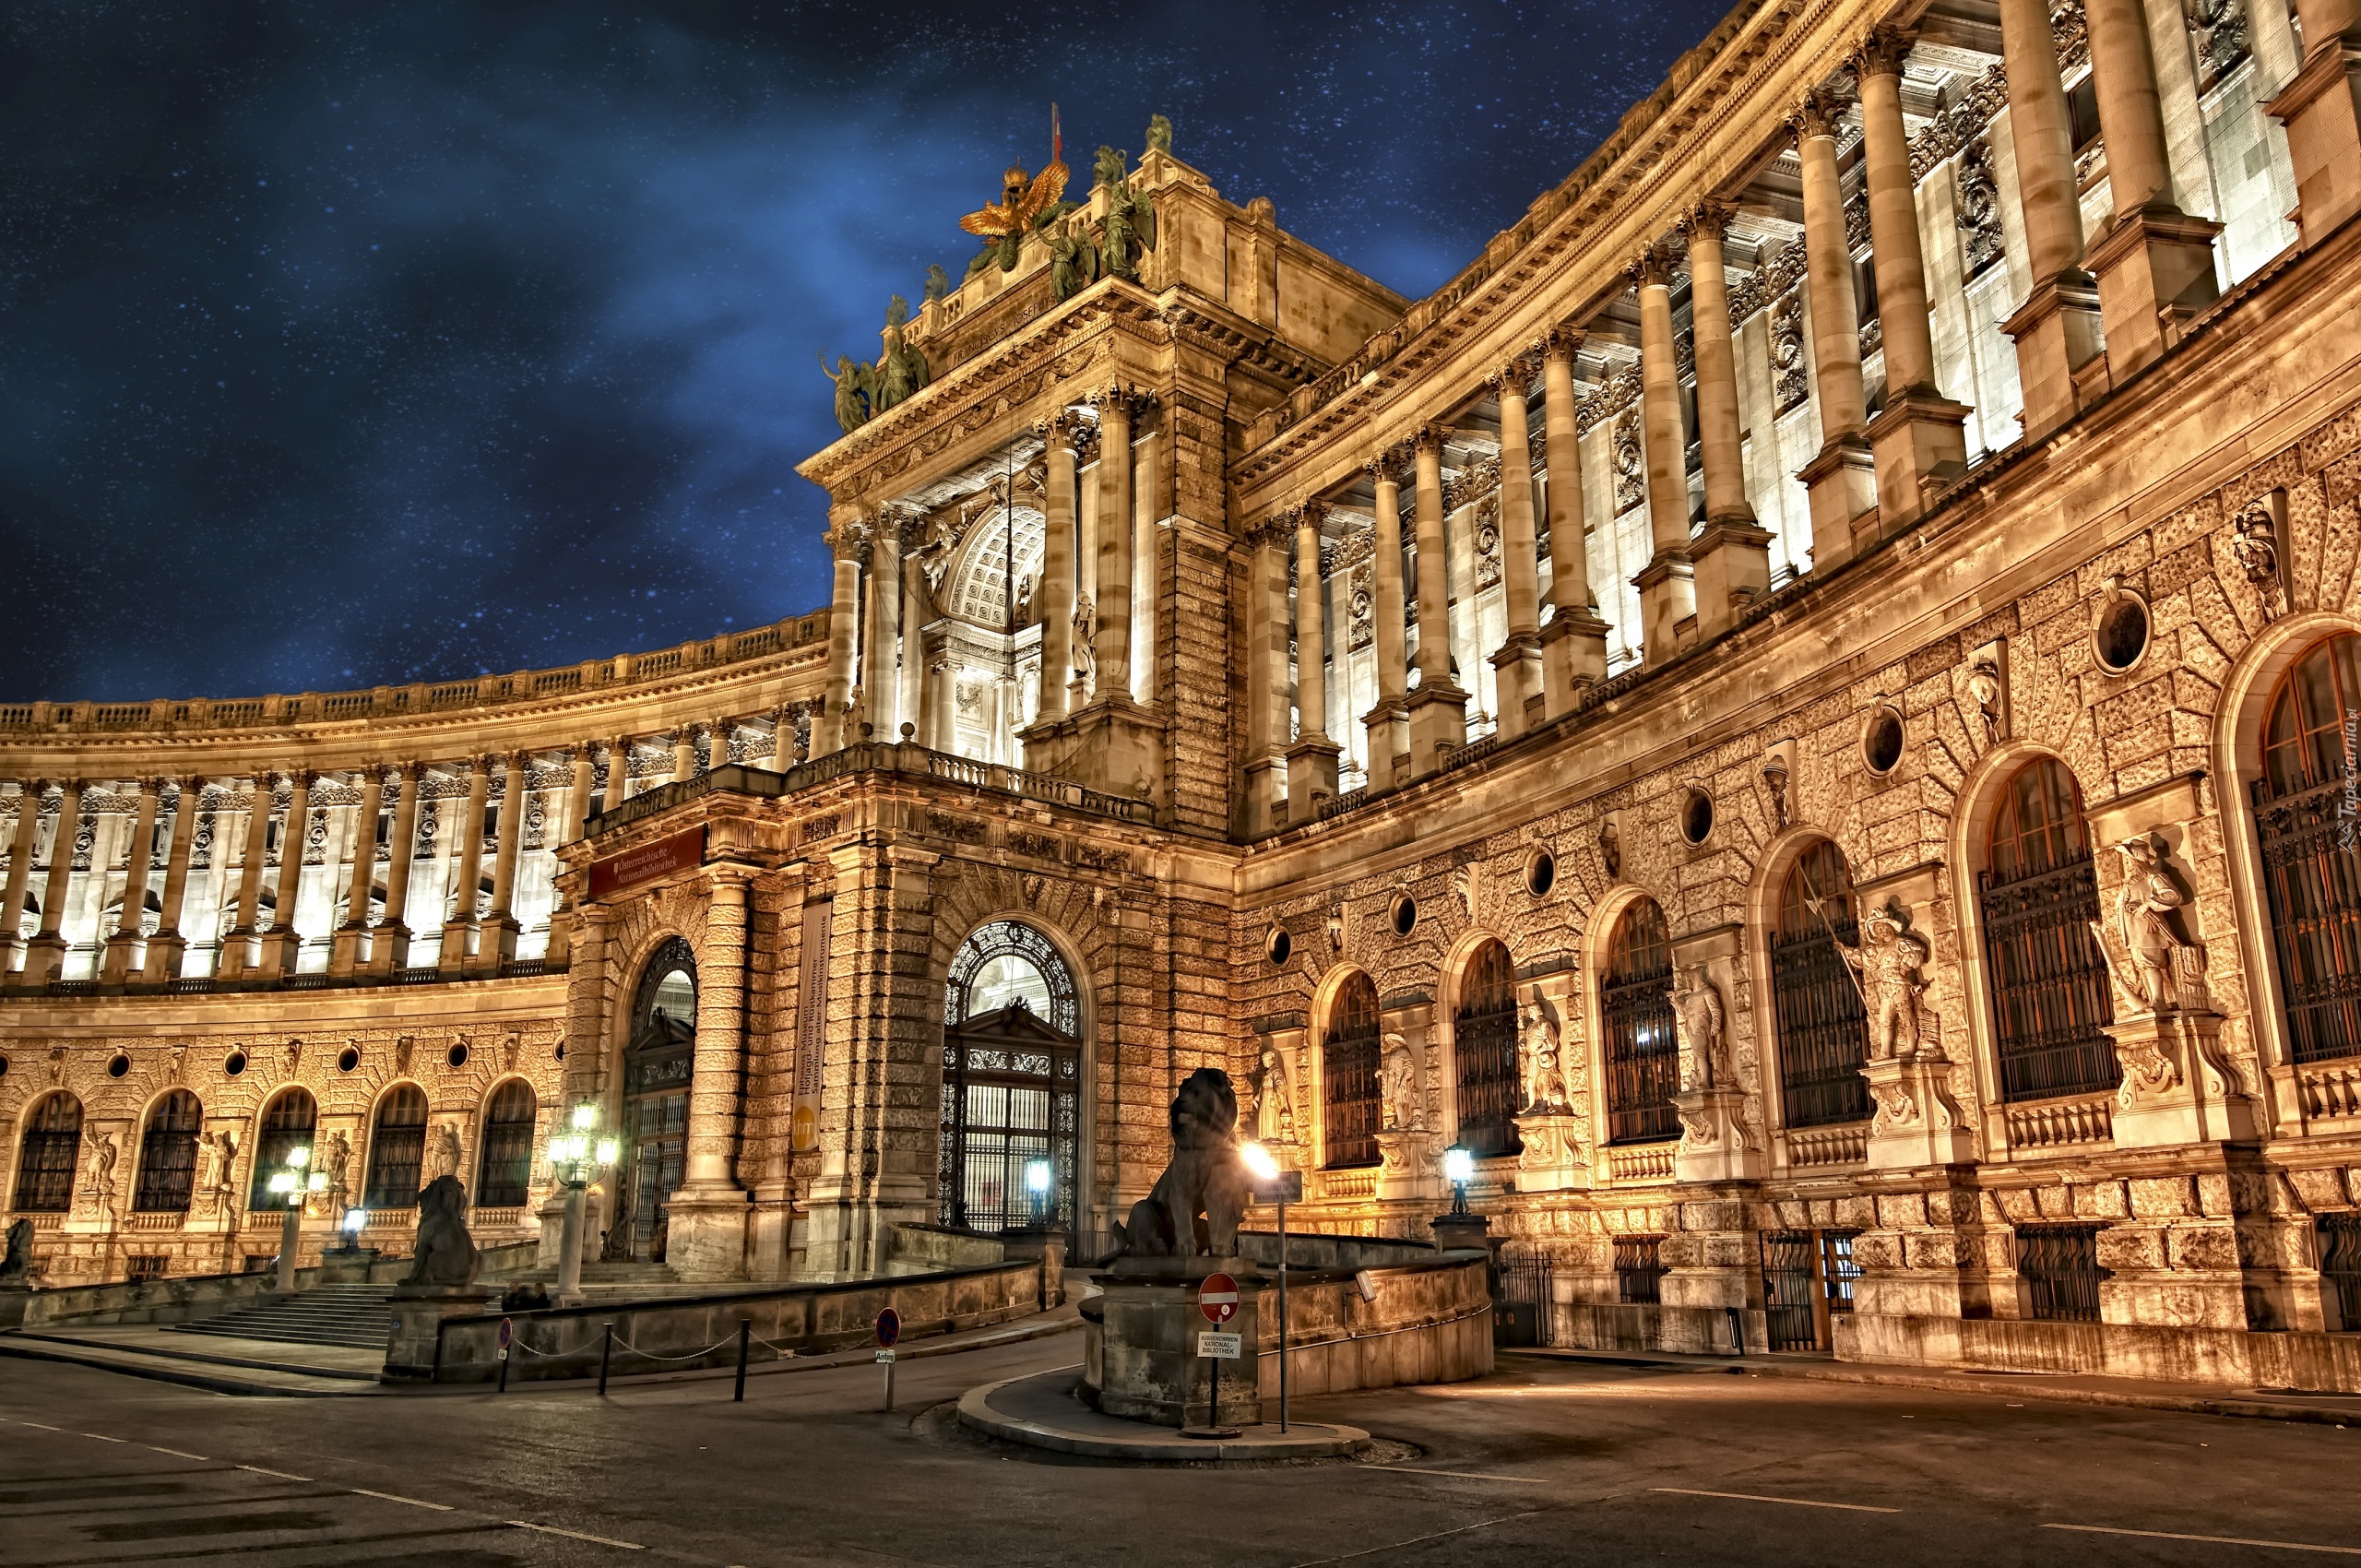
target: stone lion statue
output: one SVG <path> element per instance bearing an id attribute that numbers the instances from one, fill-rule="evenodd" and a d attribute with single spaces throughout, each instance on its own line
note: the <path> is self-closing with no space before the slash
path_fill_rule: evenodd
<path id="1" fill-rule="evenodd" d="M 29 1218 L 19 1218 L 7 1228 L 5 1256 L 0 1256 L 0 1284 L 24 1285 L 30 1282 L 33 1268 L 31 1251 L 34 1232 L 32 1222 Z"/>
<path id="2" fill-rule="evenodd" d="M 403 1284 L 462 1288 L 474 1282 L 481 1265 L 480 1253 L 467 1229 L 465 1219 L 469 1200 L 464 1187 L 455 1175 L 439 1175 L 419 1194 L 416 1253 L 412 1268 Z"/>
<path id="3" fill-rule="evenodd" d="M 1118 1254 L 1157 1257 L 1234 1254 L 1237 1229 L 1250 1195 L 1251 1180 L 1239 1158 L 1234 1137 L 1238 1113 L 1237 1097 L 1229 1075 L 1218 1068 L 1198 1068 L 1183 1082 L 1169 1113 L 1173 1146 L 1171 1160 L 1149 1194 L 1133 1206 L 1127 1223 L 1118 1227 Z"/>

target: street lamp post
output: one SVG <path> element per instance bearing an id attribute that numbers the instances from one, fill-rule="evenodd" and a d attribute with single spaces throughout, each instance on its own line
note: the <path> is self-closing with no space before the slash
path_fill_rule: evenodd
<path id="1" fill-rule="evenodd" d="M 1287 1203 L 1302 1195 L 1301 1171 L 1283 1171 L 1272 1152 L 1258 1141 L 1240 1145 L 1240 1156 L 1254 1180 L 1254 1195 L 1275 1202 L 1277 1210 L 1277 1249 L 1279 1336 L 1279 1430 L 1284 1433 L 1288 1429 L 1288 1336 Z"/>
<path id="2" fill-rule="evenodd" d="M 1474 1174 L 1474 1159 L 1472 1151 L 1462 1146 L 1455 1144 L 1445 1149 L 1443 1157 L 1444 1178 L 1453 1184 L 1454 1195 L 1450 1214 L 1453 1217 L 1471 1216 L 1466 1197 L 1466 1188 Z"/>
<path id="3" fill-rule="evenodd" d="M 597 1136 L 599 1111 L 595 1103 L 586 1100 L 575 1105 L 571 1111 L 569 1131 L 551 1139 L 550 1156 L 553 1169 L 566 1187 L 555 1304 L 579 1304 L 587 1186 L 591 1167 L 611 1167 L 617 1156 L 617 1142 L 612 1136 Z"/>
<path id="4" fill-rule="evenodd" d="M 326 1190 L 326 1173 L 307 1170 L 312 1152 L 307 1145 L 288 1149 L 285 1168 L 271 1174 L 267 1185 L 270 1194 L 283 1198 L 286 1206 L 274 1288 L 280 1293 L 293 1292 L 302 1214 L 308 1194 Z"/>
<path id="5" fill-rule="evenodd" d="M 1052 1165 L 1048 1159 L 1032 1159 L 1025 1167 L 1025 1180 L 1027 1192 L 1031 1223 L 1037 1229 L 1046 1227 L 1048 1198 L 1052 1177 Z"/>

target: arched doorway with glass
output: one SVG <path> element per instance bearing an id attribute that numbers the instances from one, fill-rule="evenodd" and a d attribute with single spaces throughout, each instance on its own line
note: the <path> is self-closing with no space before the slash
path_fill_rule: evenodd
<path id="1" fill-rule="evenodd" d="M 1046 933 L 1021 921 L 1003 920 L 978 928 L 955 952 L 946 979 L 937 1217 L 946 1225 L 990 1232 L 1034 1228 L 1076 1240 L 1082 1067 L 1080 1005 L 1073 970 Z"/>
<path id="2" fill-rule="evenodd" d="M 656 1263 L 665 1262 L 669 1240 L 669 1202 L 684 1176 L 688 1094 L 694 1068 L 697 986 L 694 953 L 684 939 L 673 936 L 658 946 L 645 968 L 634 999 L 623 1057 L 622 1122 L 623 1150 L 615 1171 L 616 1195 L 601 1254 L 605 1261 Z"/>

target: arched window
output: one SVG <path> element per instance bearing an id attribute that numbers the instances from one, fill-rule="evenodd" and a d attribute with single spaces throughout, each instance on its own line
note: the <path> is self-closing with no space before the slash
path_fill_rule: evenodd
<path id="1" fill-rule="evenodd" d="M 1801 853 L 1783 885 L 1777 929 L 1771 950 L 1774 1016 L 1786 1124 L 1800 1128 L 1867 1120 L 1873 1112 L 1861 1072 L 1866 1039 L 1865 1013 L 1860 990 L 1837 946 L 1857 943 L 1850 873 L 1843 854 L 1833 842 L 1821 838 Z"/>
<path id="2" fill-rule="evenodd" d="M 1653 898 L 1641 897 L 1624 910 L 1612 932 L 1599 990 L 1610 1144 L 1657 1142 L 1678 1137 L 1680 1131 L 1670 1098 L 1678 1087 L 1678 1044 L 1670 999 L 1671 953 L 1664 912 Z"/>
<path id="3" fill-rule="evenodd" d="M 136 1212 L 186 1213 L 191 1203 L 201 1107 L 196 1096 L 185 1090 L 173 1090 L 159 1100 L 149 1111 L 141 1142 L 139 1166 L 133 1206 Z"/>
<path id="4" fill-rule="evenodd" d="M 1505 944 L 1489 939 L 1474 952 L 1462 985 L 1461 1004 L 1454 1018 L 1453 1041 L 1459 1143 L 1480 1158 L 1514 1153 L 1521 1148 L 1513 1117 L 1521 1105 L 1521 1086 L 1517 1062 L 1517 1007 L 1513 964 Z"/>
<path id="5" fill-rule="evenodd" d="M 417 1085 L 404 1083 L 388 1091 L 379 1102 L 371 1138 L 363 1206 L 371 1210 L 414 1207 L 423 1182 L 421 1179 L 429 1107 L 425 1093 Z"/>
<path id="6" fill-rule="evenodd" d="M 288 1153 L 298 1147 L 311 1147 L 316 1122 L 316 1104 L 312 1095 L 300 1087 L 287 1088 L 268 1104 L 262 1118 L 253 1160 L 248 1204 L 249 1212 L 282 1206 L 268 1189 L 271 1175 L 285 1169 Z"/>
<path id="7" fill-rule="evenodd" d="M 514 1078 L 498 1087 L 485 1109 L 475 1203 L 480 1207 L 510 1207 L 524 1205 L 528 1194 L 537 1101 L 530 1085 Z"/>
<path id="8" fill-rule="evenodd" d="M 1355 972 L 1344 982 L 1335 997 L 1322 1045 L 1323 1119 L 1323 1165 L 1330 1170 L 1376 1166 L 1381 1160 L 1376 1138 L 1382 1113 L 1379 1001 L 1373 981 L 1364 973 Z"/>
<path id="9" fill-rule="evenodd" d="M 686 1099 L 693 1074 L 697 988 L 694 953 L 686 941 L 677 936 L 659 944 L 644 968 L 633 1004 L 632 1030 L 624 1051 L 623 1150 L 616 1210 L 611 1217 L 602 1255 L 611 1261 L 662 1262 L 669 1245 L 669 1199 L 685 1177 Z"/>
<path id="10" fill-rule="evenodd" d="M 2284 675 L 2272 699 L 2264 732 L 2263 775 L 2251 788 L 2292 1059 L 2301 1063 L 2361 1054 L 2361 855 L 2347 802 L 2350 786 L 2346 716 L 2361 704 L 2361 637 L 2341 634 L 2311 646 Z"/>
<path id="11" fill-rule="evenodd" d="M 1045 932 L 1019 921 L 999 921 L 979 927 L 954 955 L 946 980 L 938 1164 L 938 1215 L 943 1223 L 986 1231 L 1030 1229 L 1070 1234 L 1075 1222 L 1080 1112 L 1079 1010 L 1075 981 L 1068 964 Z"/>
<path id="12" fill-rule="evenodd" d="M 18 1214 L 67 1212 L 70 1207 L 80 1142 L 83 1112 L 79 1100 L 70 1093 L 54 1092 L 37 1104 L 26 1123 L 19 1151 L 13 1206 Z"/>
<path id="13" fill-rule="evenodd" d="M 2007 781 L 1995 814 L 1980 897 L 2003 1099 L 2016 1101 L 2114 1090 L 2120 1073 L 2105 1026 L 2113 1020 L 2105 958 L 2091 927 L 2100 914 L 2079 788 L 2066 766 L 2052 757 L 2028 762 Z"/>

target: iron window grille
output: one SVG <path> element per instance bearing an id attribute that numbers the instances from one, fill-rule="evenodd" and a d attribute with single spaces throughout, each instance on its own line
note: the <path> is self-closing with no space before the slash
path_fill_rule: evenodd
<path id="1" fill-rule="evenodd" d="M 2346 742 L 2346 718 L 2361 702 L 2361 638 L 2341 634 L 2311 645 L 2283 677 L 2266 719 L 2262 774 L 2250 787 L 2292 1060 L 2306 1063 L 2361 1054 L 2361 849 L 2347 805 L 2355 775 Z"/>
<path id="2" fill-rule="evenodd" d="M 185 1213 L 191 1205 L 201 1105 L 195 1095 L 185 1090 L 173 1090 L 151 1110 L 142 1138 L 138 1173 L 133 1206 L 136 1213 Z"/>
<path id="3" fill-rule="evenodd" d="M 288 1155 L 293 1148 L 311 1146 L 316 1120 L 316 1103 L 309 1091 L 291 1087 L 276 1098 L 266 1110 L 254 1154 L 247 1212 L 284 1206 L 269 1190 L 270 1176 L 285 1169 Z"/>
<path id="4" fill-rule="evenodd" d="M 2111 1275 L 2098 1264 L 2096 1242 L 2102 1227 L 2095 1225 L 2047 1225 L 2021 1227 L 2016 1233 L 2017 1268 L 2023 1285 L 2024 1315 L 2035 1320 L 2097 1323 L 2100 1319 L 2099 1283 Z"/>
<path id="5" fill-rule="evenodd" d="M 413 1085 L 400 1085 L 388 1094 L 378 1110 L 372 1139 L 363 1206 L 372 1210 L 409 1208 L 415 1206 L 423 1182 L 421 1179 L 429 1107 L 423 1091 Z"/>
<path id="6" fill-rule="evenodd" d="M 1619 918 L 1610 945 L 1608 965 L 1599 991 L 1608 1095 L 1609 1143 L 1618 1145 L 1676 1139 L 1681 1133 L 1670 1098 L 1678 1087 L 1678 1044 L 1669 994 L 1671 968 L 1669 942 L 1662 910 L 1653 899 L 1641 898 Z"/>
<path id="7" fill-rule="evenodd" d="M 1517 1006 L 1513 966 L 1507 947 L 1495 940 L 1480 945 L 1469 966 L 1463 991 L 1463 1006 L 1455 1016 L 1453 1039 L 1456 1078 L 1459 1143 L 1479 1158 L 1514 1154 L 1523 1148 L 1513 1117 L 1520 1108 L 1521 1085 L 1517 1059 Z"/>
<path id="8" fill-rule="evenodd" d="M 66 1213 L 70 1208 L 83 1123 L 81 1103 L 71 1094 L 54 1093 L 46 1098 L 29 1119 L 20 1144 L 13 1207 L 18 1214 Z"/>
<path id="9" fill-rule="evenodd" d="M 169 1254 L 129 1254 L 127 1258 L 127 1279 L 133 1283 L 161 1278 L 166 1275 L 169 1262 Z"/>
<path id="10" fill-rule="evenodd" d="M 2007 787 L 1995 825 L 1990 865 L 1980 874 L 1980 898 L 2003 1100 L 2021 1101 L 2110 1091 L 2119 1084 L 2119 1068 L 2106 1027 L 2113 1018 L 2106 962 L 2091 926 L 2101 915 L 2078 789 L 2061 763 L 2041 757 L 2019 771 Z"/>
<path id="11" fill-rule="evenodd" d="M 1379 1084 L 1381 1045 L 1378 1001 L 1373 980 L 1357 972 L 1342 986 L 1322 1047 L 1324 1167 L 1333 1170 L 1366 1168 L 1381 1162 L 1376 1136 L 1382 1111 Z"/>
<path id="12" fill-rule="evenodd" d="M 1818 1318 L 1814 1301 L 1818 1289 L 1814 1266 L 1817 1241 L 1811 1230 L 1763 1231 L 1760 1240 L 1769 1349 L 1775 1350 L 1809 1350 L 1819 1348 Z"/>
<path id="13" fill-rule="evenodd" d="M 1821 1232 L 1822 1258 L 1822 1274 L 1831 1312 L 1834 1313 L 1851 1313 L 1855 1308 L 1855 1285 L 1864 1272 L 1854 1257 L 1854 1244 L 1859 1232 L 1849 1230 L 1826 1230 Z"/>
<path id="14" fill-rule="evenodd" d="M 1812 1127 L 1868 1120 L 1873 1111 L 1861 1071 L 1868 1028 L 1860 989 L 1837 944 L 1858 942 L 1849 871 L 1835 844 L 1822 839 L 1807 850 L 1788 875 L 1782 897 L 1779 930 L 1771 945 L 1773 990 L 1785 1120 L 1789 1127 Z"/>
<path id="15" fill-rule="evenodd" d="M 1661 1282 L 1666 1270 L 1661 1259 L 1662 1235 L 1627 1235 L 1614 1238 L 1614 1267 L 1619 1301 L 1625 1304 L 1661 1304 Z"/>
<path id="16" fill-rule="evenodd" d="M 535 1095 L 528 1083 L 512 1079 L 496 1090 L 487 1105 L 475 1203 L 478 1207 L 511 1207 L 524 1205 L 529 1194 L 533 1141 L 538 1110 Z"/>
<path id="17" fill-rule="evenodd" d="M 2361 1213 L 2324 1216 L 2318 1220 L 2320 1249 L 2320 1271 L 2338 1305 L 2340 1326 L 2344 1332 L 2361 1332 Z"/>

